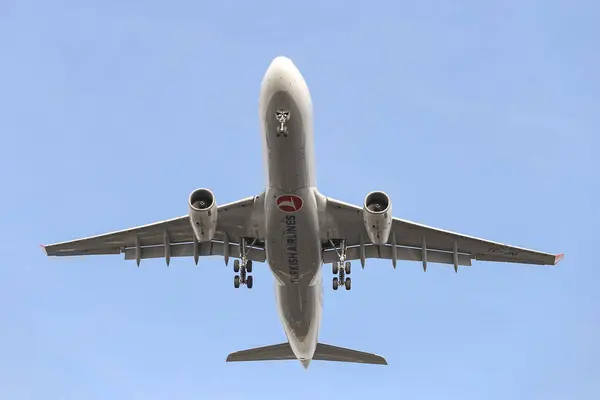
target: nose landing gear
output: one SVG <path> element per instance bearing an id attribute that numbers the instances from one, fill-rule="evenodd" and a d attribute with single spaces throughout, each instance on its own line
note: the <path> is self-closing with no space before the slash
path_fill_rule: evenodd
<path id="1" fill-rule="evenodd" d="M 288 128 L 286 124 L 289 121 L 290 117 L 290 112 L 284 109 L 280 109 L 276 111 L 276 117 L 277 121 L 279 124 L 277 128 L 277 135 L 278 137 L 282 135 L 285 137 L 289 136 L 288 135 Z"/>
<path id="2" fill-rule="evenodd" d="M 245 285 L 250 290 L 253 286 L 253 277 L 247 274 L 252 272 L 252 260 L 248 260 L 247 257 L 251 248 L 255 244 L 256 240 L 255 238 L 250 244 L 248 238 L 242 238 L 240 245 L 240 250 L 241 260 L 238 259 L 234 260 L 233 269 L 236 274 L 234 277 L 234 286 L 236 289 L 240 287 L 240 285 Z"/>
<path id="3" fill-rule="evenodd" d="M 332 264 L 332 270 L 333 274 L 338 276 L 333 278 L 333 290 L 337 290 L 340 285 L 345 286 L 346 290 L 351 290 L 351 278 L 345 276 L 351 274 L 351 262 L 346 260 L 346 241 L 344 238 L 339 245 L 339 252 L 337 247 L 331 239 L 330 242 L 337 254 L 340 261 L 334 261 Z"/>

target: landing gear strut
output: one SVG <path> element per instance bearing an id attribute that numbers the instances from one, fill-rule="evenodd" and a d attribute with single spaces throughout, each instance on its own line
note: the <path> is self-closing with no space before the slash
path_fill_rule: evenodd
<path id="1" fill-rule="evenodd" d="M 285 137 L 289 136 L 288 135 L 288 128 L 286 124 L 289 121 L 290 117 L 290 112 L 284 109 L 280 109 L 276 111 L 276 118 L 279 125 L 278 124 L 277 131 L 277 135 L 278 137 L 282 135 Z"/>
<path id="2" fill-rule="evenodd" d="M 346 240 L 342 238 L 339 249 L 331 239 L 330 242 L 337 254 L 339 261 L 334 261 L 332 264 L 332 270 L 333 274 L 338 276 L 333 278 L 333 290 L 337 290 L 340 285 L 344 285 L 347 290 L 351 290 L 351 278 L 345 276 L 351 274 L 351 262 L 346 260 Z"/>
<path id="3" fill-rule="evenodd" d="M 247 257 L 252 246 L 256 243 L 256 239 L 252 239 L 252 242 L 249 242 L 250 239 L 246 238 L 242 238 L 240 245 L 240 252 L 241 260 L 235 258 L 233 268 L 236 274 L 234 277 L 234 287 L 238 288 L 242 285 L 246 285 L 249 290 L 253 287 L 253 277 L 247 274 L 252 272 L 252 260 L 248 260 Z"/>

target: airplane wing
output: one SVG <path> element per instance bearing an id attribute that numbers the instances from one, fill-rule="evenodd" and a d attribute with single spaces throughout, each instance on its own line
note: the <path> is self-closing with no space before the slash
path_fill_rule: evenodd
<path id="1" fill-rule="evenodd" d="M 328 217 L 329 235 L 338 239 L 345 239 L 347 248 L 347 260 L 361 260 L 363 267 L 366 258 L 378 258 L 395 260 L 404 260 L 421 261 L 425 269 L 428 261 L 438 263 L 453 264 L 456 270 L 459 265 L 470 266 L 472 260 L 544 265 L 555 265 L 563 258 L 563 254 L 556 255 L 518 247 L 439 229 L 397 218 L 393 218 L 392 229 L 387 245 L 378 246 L 364 242 L 369 242 L 363 219 L 363 208 L 330 198 L 327 198 L 326 213 Z M 338 260 L 336 249 L 325 249 L 323 256 L 323 262 L 333 262 Z"/>
<path id="2" fill-rule="evenodd" d="M 85 238 L 43 246 L 44 250 L 48 256 L 72 256 L 117 254 L 124 253 L 126 261 L 134 259 L 139 263 L 141 259 L 150 258 L 165 258 L 168 264 L 171 257 L 194 257 L 197 264 L 199 256 L 221 255 L 227 257 L 240 257 L 239 243 L 242 237 L 252 237 L 253 230 L 253 211 L 259 196 L 247 198 L 227 204 L 218 207 L 217 233 L 214 240 L 210 242 L 197 243 L 188 215 L 141 226 Z M 257 240 L 248 253 L 248 259 L 259 262 L 265 262 L 264 238 L 253 237 Z"/>

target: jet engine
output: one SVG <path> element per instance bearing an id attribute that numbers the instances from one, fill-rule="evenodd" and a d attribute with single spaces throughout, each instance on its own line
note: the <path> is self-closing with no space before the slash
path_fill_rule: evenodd
<path id="1" fill-rule="evenodd" d="M 363 219 L 369 238 L 373 244 L 378 245 L 386 244 L 390 236 L 392 225 L 392 212 L 391 199 L 385 192 L 379 191 L 375 191 L 368 194 L 365 198 L 363 209 Z"/>
<path id="2" fill-rule="evenodd" d="M 212 240 L 215 235 L 217 224 L 217 207 L 214 194 L 208 189 L 201 188 L 193 191 L 189 197 L 189 216 L 191 224 L 198 242 L 207 242 Z"/>

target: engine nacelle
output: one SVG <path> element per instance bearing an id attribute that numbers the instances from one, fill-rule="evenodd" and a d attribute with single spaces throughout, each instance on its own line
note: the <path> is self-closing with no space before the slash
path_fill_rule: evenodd
<path id="1" fill-rule="evenodd" d="M 390 197 L 384 192 L 379 191 L 375 191 L 368 194 L 365 198 L 363 209 L 363 218 L 366 230 L 372 243 L 376 245 L 382 245 L 387 243 L 392 229 L 392 206 Z"/>
<path id="2" fill-rule="evenodd" d="M 217 225 L 217 207 L 214 194 L 208 189 L 201 188 L 195 190 L 190 194 L 188 203 L 189 207 L 189 216 L 191 224 L 198 242 L 206 242 L 210 241 L 214 238 Z"/>

